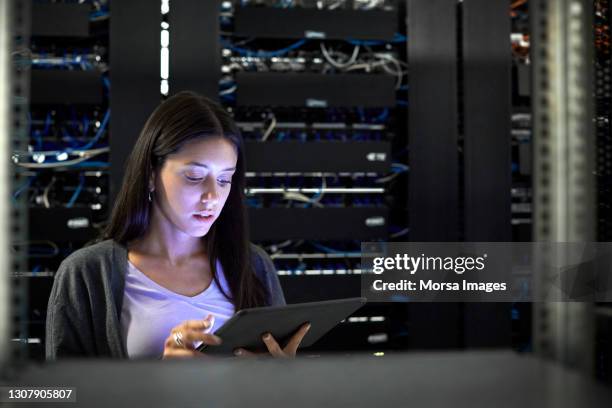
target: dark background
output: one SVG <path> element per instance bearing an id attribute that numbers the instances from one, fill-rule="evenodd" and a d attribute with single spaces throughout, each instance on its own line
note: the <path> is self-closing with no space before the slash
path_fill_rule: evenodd
<path id="1" fill-rule="evenodd" d="M 182 90 L 193 90 L 220 101 L 235 118 L 247 143 L 247 195 L 252 241 L 264 247 L 275 262 L 288 303 L 359 296 L 360 244 L 369 241 L 532 241 L 532 56 L 530 52 L 530 3 L 525 1 L 483 0 L 286 1 L 282 0 L 218 1 L 172 0 L 169 9 L 160 8 L 160 1 L 76 1 L 14 0 L 15 46 L 13 56 L 18 111 L 15 136 L 16 160 L 13 201 L 22 211 L 15 242 L 14 294 L 22 300 L 15 309 L 15 350 L 23 359 L 42 359 L 47 299 L 56 269 L 63 258 L 96 237 L 106 221 L 123 174 L 126 159 L 148 115 L 163 99 Z M 354 350 L 371 352 L 432 349 L 455 350 L 491 348 L 532 352 L 532 305 L 488 303 L 377 304 L 373 302 L 342 323 L 313 347 L 315 351 Z M 608 0 L 592 2 L 593 67 L 597 156 L 597 211 L 593 213 L 599 241 L 609 241 L 612 235 L 610 204 L 610 36 Z M 597 321 L 597 377 L 610 379 L 610 311 L 603 305 Z M 169 48 L 169 77 L 161 78 L 162 48 Z M 86 160 L 79 161 L 73 150 L 86 151 Z"/>

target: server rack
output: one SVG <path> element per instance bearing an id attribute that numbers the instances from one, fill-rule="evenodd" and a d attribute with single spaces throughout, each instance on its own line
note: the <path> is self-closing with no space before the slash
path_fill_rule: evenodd
<path id="1" fill-rule="evenodd" d="M 12 276 L 13 292 L 19 299 L 15 304 L 14 332 L 11 338 L 17 358 L 44 358 L 44 325 L 48 298 L 55 271 L 63 258 L 96 236 L 108 205 L 108 149 L 110 113 L 109 107 L 108 48 L 108 2 L 77 3 L 16 0 L 10 2 L 13 14 L 11 65 L 13 69 L 13 100 L 12 165 L 15 176 L 11 194 L 14 226 L 11 245 L 15 255 Z"/>
<path id="2" fill-rule="evenodd" d="M 167 14 L 161 14 L 157 2 L 115 2 L 109 28 L 111 98 L 100 92 L 77 93 L 104 77 L 70 77 L 84 84 L 70 93 L 84 104 L 109 103 L 113 113 L 111 146 L 107 178 L 100 185 L 118 186 L 127 155 L 148 113 L 167 95 L 189 88 L 221 100 L 236 117 L 247 140 L 253 238 L 266 247 L 278 267 L 288 300 L 301 301 L 347 296 L 359 292 L 359 262 L 352 243 L 337 232 L 348 226 L 362 226 L 349 234 L 362 240 L 377 239 L 456 241 L 461 240 L 530 240 L 531 197 L 530 182 L 530 105 L 529 62 L 550 51 L 542 46 L 529 56 L 524 16 L 540 9 L 533 21 L 547 22 L 555 5 L 524 4 L 510 10 L 514 13 L 511 38 L 506 2 L 438 0 L 434 1 L 384 2 L 380 10 L 355 10 L 349 0 L 344 10 L 316 10 L 312 2 L 302 1 L 303 9 L 276 7 L 263 1 L 227 8 L 223 2 L 174 1 Z M 322 347 L 330 349 L 348 344 L 346 339 L 359 338 L 354 348 L 438 348 L 508 346 L 510 317 L 520 314 L 518 308 L 465 305 L 379 305 L 371 305 L 330 336 Z M 325 83 L 325 94 L 310 93 L 309 82 L 288 95 L 282 81 L 293 79 L 274 72 L 237 72 L 235 84 L 223 82 L 224 65 L 234 57 L 255 59 L 258 54 L 273 51 L 306 40 L 317 46 L 323 32 L 329 44 L 350 59 L 352 47 L 388 43 L 410 67 L 408 82 L 389 92 L 397 84 L 382 76 L 338 75 L 337 79 L 314 71 L 311 83 Z M 607 198 L 609 129 L 604 119 L 598 121 L 598 238 L 604 241 L 609 225 Z M 367 193 L 317 207 L 315 194 L 322 191 L 321 173 L 337 173 L 340 184 L 328 177 L 326 188 L 363 188 Z M 596 340 L 584 340 L 604 351 L 609 337 L 609 306 L 596 304 L 586 315 L 595 319 Z M 169 92 L 160 93 L 160 28 L 170 32 Z M 304 220 L 302 231 L 267 230 L 256 223 L 283 213 Z M 275 189 L 284 184 L 282 193 L 313 195 L 308 208 L 276 208 Z M 336 32 L 328 23 L 330 15 L 354 27 L 361 12 L 386 24 L 370 24 L 361 36 L 349 30 Z M 52 268 L 36 272 L 35 265 L 23 263 L 15 271 L 37 276 L 34 286 L 53 276 Z M 392 180 L 397 188 L 381 201 L 370 198 L 380 194 L 380 183 L 365 184 L 367 178 Z M 358 87 L 373 87 L 372 97 L 333 86 L 347 80 Z M 22 38 L 27 38 L 30 1 L 13 7 L 22 12 Z M 262 24 L 257 12 L 268 18 L 298 19 L 303 25 Z M 63 257 L 96 231 L 81 231 L 84 236 L 70 236 Z M 608 59 L 602 56 L 596 73 L 604 84 L 609 83 Z M 494 211 L 475 211 L 484 196 L 499 200 Z M 540 87 L 550 79 L 542 69 L 536 65 L 533 84 Z M 608 2 L 597 1 L 595 17 L 609 19 Z M 484 323 L 502 322 L 485 337 L 475 329 Z M 303 214 L 312 214 L 313 219 L 328 219 L 326 235 Z M 604 50 L 610 24 L 601 23 L 599 43 Z M 502 49 L 510 49 L 510 38 L 521 63 L 511 62 Z M 373 134 L 372 140 L 347 140 L 346 135 L 362 132 Z M 16 76 L 21 92 L 29 96 L 28 76 Z M 32 32 L 43 38 L 55 27 L 35 25 Z M 32 95 L 41 105 L 48 94 L 37 87 Z M 536 127 L 539 113 L 549 108 L 536 96 Z M 260 35 L 258 41 L 235 44 L 231 40 Z M 309 242 L 291 252 L 287 240 Z M 478 114 L 484 105 L 496 112 L 489 118 Z M 81 18 L 71 33 L 82 33 L 86 25 Z M 26 111 L 21 107 L 19 129 L 28 122 Z M 35 225 L 29 228 L 30 236 L 46 236 Z M 511 69 L 514 80 L 511 106 L 508 79 Z M 44 75 L 66 74 L 45 72 L 32 83 L 48 83 Z M 84 217 L 76 207 L 62 217 Z M 310 178 L 294 186 L 295 172 Z M 498 88 L 492 89 L 480 87 L 484 77 Z M 259 140 L 275 122 L 267 144 Z M 38 254 L 55 251 L 51 246 L 34 248 Z M 598 95 L 604 111 L 610 93 Z M 68 200 L 81 182 L 73 178 Z M 324 158 L 346 154 L 346 162 Z M 532 27 L 534 41 L 537 37 L 542 24 Z M 236 49 L 251 50 L 252 55 L 238 55 Z M 610 358 L 599 352 L 599 366 Z M 25 255 L 29 250 L 19 244 L 14 248 Z M 309 256 L 320 254 L 318 268 Z M 16 338 L 31 338 L 23 328 Z M 328 143 L 324 148 L 302 141 Z M 28 174 L 15 185 L 20 188 L 28 179 Z M 34 209 L 29 216 L 34 220 L 41 216 Z M 27 224 L 20 224 L 26 242 Z M 275 157 L 293 158 L 285 161 L 271 161 Z M 347 107 L 354 110 L 354 114 L 341 113 Z M 275 99 L 282 107 L 269 108 Z M 320 161 L 308 160 L 308 156 L 323 157 Z M 38 323 L 45 312 L 38 308 Z M 233 102 L 231 96 L 234 84 L 237 92 Z M 391 139 L 387 127 L 397 134 Z M 385 228 L 392 219 L 395 228 Z M 296 110 L 301 122 L 295 125 Z M 510 152 L 513 169 L 510 179 Z M 495 104 L 488 103 L 495 94 Z"/>
<path id="3" fill-rule="evenodd" d="M 610 47 L 610 10 L 608 1 L 560 1 L 537 1 L 532 4 L 533 58 L 534 124 L 534 240 L 557 242 L 607 242 L 610 230 L 609 192 L 610 106 Z M 568 303 L 544 301 L 534 306 L 534 346 L 537 353 L 605 381 L 610 381 L 610 305 L 606 303 Z M 551 277 L 541 274 L 538 278 L 541 285 Z"/>

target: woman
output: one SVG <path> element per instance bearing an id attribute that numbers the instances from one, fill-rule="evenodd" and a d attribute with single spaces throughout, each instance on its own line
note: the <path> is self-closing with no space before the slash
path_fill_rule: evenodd
<path id="1" fill-rule="evenodd" d="M 223 340 L 211 334 L 239 309 L 269 305 L 283 305 L 285 301 L 273 264 L 264 251 L 248 242 L 244 201 L 245 171 L 243 141 L 230 116 L 216 102 L 189 92 L 181 92 L 162 103 L 148 119 L 129 158 L 123 183 L 116 200 L 109 224 L 103 235 L 104 241 L 77 251 L 63 261 L 56 275 L 49 303 L 47 319 L 46 352 L 49 359 L 66 356 L 94 356 L 124 358 L 151 357 L 198 357 L 204 355 L 194 349 L 201 344 L 217 345 Z M 303 325 L 282 349 L 270 334 L 263 335 L 263 340 L 272 356 L 292 357 L 310 325 Z M 238 349 L 236 355 L 249 355 L 250 351 Z"/>

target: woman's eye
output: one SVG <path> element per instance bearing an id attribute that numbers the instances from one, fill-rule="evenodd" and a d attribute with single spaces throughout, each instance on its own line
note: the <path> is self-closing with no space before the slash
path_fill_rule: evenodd
<path id="1" fill-rule="evenodd" d="M 187 180 L 194 182 L 199 181 L 203 180 L 202 179 L 201 177 L 195 177 L 187 175 L 186 176 Z"/>
<path id="2" fill-rule="evenodd" d="M 226 186 L 231 184 L 231 180 L 218 180 L 219 184 L 223 185 L 221 186 Z"/>

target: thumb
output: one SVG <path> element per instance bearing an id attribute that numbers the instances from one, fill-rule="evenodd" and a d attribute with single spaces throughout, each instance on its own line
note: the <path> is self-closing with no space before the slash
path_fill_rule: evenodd
<path id="1" fill-rule="evenodd" d="M 214 325 L 215 319 L 214 315 L 209 313 L 205 319 L 206 320 L 207 320 L 209 324 L 207 329 L 204 330 L 205 333 L 210 333 L 212 330 Z"/>

